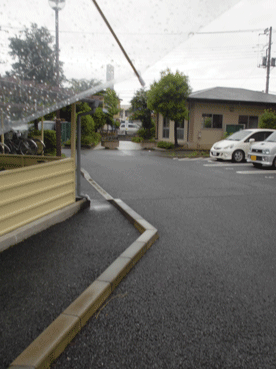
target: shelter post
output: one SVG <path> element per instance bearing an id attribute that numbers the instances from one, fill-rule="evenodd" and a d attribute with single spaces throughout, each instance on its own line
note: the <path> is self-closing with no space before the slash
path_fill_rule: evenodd
<path id="1" fill-rule="evenodd" d="M 1 140 L 2 144 L 4 144 L 4 123 L 3 112 L 1 109 L 1 125 L 2 129 Z"/>
<path id="2" fill-rule="evenodd" d="M 71 105 L 71 158 L 73 158 L 75 163 L 76 149 L 76 103 L 75 103 Z"/>

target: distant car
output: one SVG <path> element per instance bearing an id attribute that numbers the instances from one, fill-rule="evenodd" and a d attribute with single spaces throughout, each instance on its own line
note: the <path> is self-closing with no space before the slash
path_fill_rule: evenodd
<path id="1" fill-rule="evenodd" d="M 54 121 L 44 121 L 43 124 L 43 130 L 55 130 L 56 128 L 56 122 Z M 38 129 L 41 130 L 41 120 L 38 124 Z"/>
<path id="2" fill-rule="evenodd" d="M 137 133 L 140 128 L 136 123 L 130 122 L 124 122 L 120 124 L 119 134 L 133 134 Z"/>
<path id="3" fill-rule="evenodd" d="M 276 169 L 276 131 L 270 135 L 265 141 L 255 144 L 252 145 L 250 151 L 248 152 L 247 161 L 253 164 L 254 166 L 259 168 L 264 166 L 267 167 L 271 167 L 275 169 Z"/>
<path id="4" fill-rule="evenodd" d="M 231 160 L 238 163 L 245 161 L 246 158 L 251 146 L 254 142 L 258 142 L 263 141 L 271 135 L 276 130 L 272 129 L 247 129 L 236 132 L 225 139 L 215 143 L 212 147 L 210 151 L 210 158 L 213 159 L 227 160 Z"/>

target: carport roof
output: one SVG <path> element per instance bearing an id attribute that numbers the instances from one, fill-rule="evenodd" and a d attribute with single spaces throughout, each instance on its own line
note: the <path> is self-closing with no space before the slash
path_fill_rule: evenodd
<path id="1" fill-rule="evenodd" d="M 268 94 L 261 92 L 238 88 L 218 87 L 197 91 L 189 95 L 188 101 L 197 100 L 207 100 L 215 102 L 230 102 L 234 103 L 235 102 L 244 103 L 265 104 L 267 105 L 272 104 L 276 104 L 276 95 Z"/>

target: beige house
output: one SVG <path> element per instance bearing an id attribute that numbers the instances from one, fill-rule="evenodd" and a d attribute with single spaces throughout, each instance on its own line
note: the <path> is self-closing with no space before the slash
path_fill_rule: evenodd
<path id="1" fill-rule="evenodd" d="M 191 94 L 188 99 L 189 117 L 188 121 L 179 122 L 177 129 L 178 143 L 190 149 L 210 149 L 213 144 L 223 138 L 225 131 L 230 133 L 241 129 L 252 128 L 257 128 L 261 116 L 266 108 L 276 110 L 276 95 L 267 94 L 260 92 L 236 88 L 216 87 L 210 89 L 202 90 Z M 174 142 L 174 123 L 158 114 L 156 133 L 158 141 L 163 141 Z"/>

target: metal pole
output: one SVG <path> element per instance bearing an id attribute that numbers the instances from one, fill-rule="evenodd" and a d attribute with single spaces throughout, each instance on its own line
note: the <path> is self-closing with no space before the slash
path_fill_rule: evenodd
<path id="1" fill-rule="evenodd" d="M 1 141 L 3 145 L 4 143 L 4 123 L 3 114 L 3 110 L 1 110 L 1 124 L 2 128 Z"/>
<path id="2" fill-rule="evenodd" d="M 59 27 L 58 8 L 56 8 L 55 11 L 55 15 L 56 35 L 56 81 L 57 87 L 59 90 Z M 56 113 L 56 140 L 57 152 L 57 156 L 61 156 L 61 130 L 60 115 L 60 111 L 59 109 Z M 58 90 L 57 93 L 58 95 Z"/>
<path id="3" fill-rule="evenodd" d="M 57 85 L 59 88 L 59 27 L 58 8 L 56 8 L 55 11 L 55 17 L 56 35 L 56 73 Z"/>
<path id="4" fill-rule="evenodd" d="M 80 197 L 81 197 L 81 182 L 80 184 L 81 178 L 81 114 L 79 114 L 77 120 L 77 196 Z"/>
<path id="5" fill-rule="evenodd" d="M 270 27 L 269 32 L 269 45 L 268 49 L 267 64 L 267 69 L 266 86 L 266 94 L 270 93 L 269 92 L 269 84 L 270 72 L 271 56 L 271 47 L 272 31 L 272 27 Z"/>

